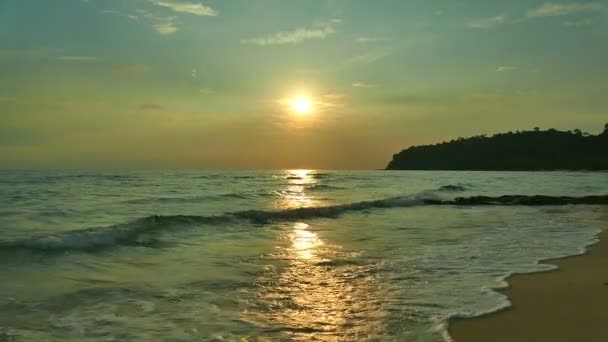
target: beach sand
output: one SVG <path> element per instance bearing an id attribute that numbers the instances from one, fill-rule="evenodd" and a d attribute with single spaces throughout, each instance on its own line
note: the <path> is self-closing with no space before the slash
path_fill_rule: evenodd
<path id="1" fill-rule="evenodd" d="M 608 230 L 599 235 L 600 242 L 589 248 L 588 254 L 546 261 L 545 263 L 557 265 L 558 269 L 549 272 L 515 275 L 507 279 L 511 286 L 500 291 L 508 296 L 513 304 L 510 308 L 493 314 L 471 319 L 457 319 L 450 322 L 449 331 L 455 342 L 524 341 L 541 342 L 545 341 L 556 342 L 603 342 L 608 341 Z"/>

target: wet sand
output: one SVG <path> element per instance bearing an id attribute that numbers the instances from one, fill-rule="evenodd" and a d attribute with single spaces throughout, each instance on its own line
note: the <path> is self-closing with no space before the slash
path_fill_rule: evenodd
<path id="1" fill-rule="evenodd" d="M 545 263 L 557 265 L 558 269 L 549 272 L 515 275 L 507 279 L 511 286 L 500 291 L 508 296 L 513 304 L 510 308 L 493 314 L 471 319 L 458 319 L 450 322 L 450 333 L 455 342 L 522 341 L 546 341 L 557 342 L 561 341 L 602 342 L 608 341 L 608 230 L 599 235 L 600 242 L 589 248 L 588 253 L 583 255 L 545 261 Z"/>

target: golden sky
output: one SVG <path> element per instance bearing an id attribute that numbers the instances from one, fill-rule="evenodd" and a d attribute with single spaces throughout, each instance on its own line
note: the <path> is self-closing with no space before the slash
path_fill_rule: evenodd
<path id="1" fill-rule="evenodd" d="M 0 168 L 180 168 L 251 169 L 289 168 L 368 169 L 383 168 L 394 153 L 411 145 L 432 143 L 464 136 L 540 127 L 600 132 L 608 118 L 606 91 L 608 87 L 608 4 L 604 1 L 555 2 L 535 1 L 455 1 L 239 0 L 131 0 L 3 0 L 0 7 Z"/>

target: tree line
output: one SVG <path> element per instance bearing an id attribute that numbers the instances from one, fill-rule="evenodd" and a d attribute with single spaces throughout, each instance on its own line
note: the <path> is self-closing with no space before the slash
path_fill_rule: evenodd
<path id="1" fill-rule="evenodd" d="M 603 132 L 597 135 L 592 135 L 577 129 L 570 131 L 560 131 L 552 128 L 545 130 L 536 127 L 532 130 L 501 133 L 490 136 L 480 135 L 467 138 L 461 138 L 432 145 L 413 146 L 394 155 L 386 169 L 391 170 L 608 170 L 608 122 Z"/>

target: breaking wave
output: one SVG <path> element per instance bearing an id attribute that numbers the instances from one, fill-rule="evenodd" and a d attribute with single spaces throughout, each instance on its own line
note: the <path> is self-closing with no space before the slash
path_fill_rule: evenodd
<path id="1" fill-rule="evenodd" d="M 139 198 L 127 200 L 122 203 L 138 204 L 157 203 L 157 202 L 166 203 L 186 203 L 199 202 L 219 200 L 230 199 L 247 199 L 251 197 L 244 194 L 234 193 L 223 193 L 225 194 L 205 195 L 200 196 L 180 197 L 157 197 Z"/>
<path id="2" fill-rule="evenodd" d="M 466 191 L 467 189 L 467 187 L 462 185 L 456 185 L 448 184 L 450 185 L 445 185 L 440 187 L 438 190 L 439 191 L 452 192 L 459 192 Z"/>
<path id="3" fill-rule="evenodd" d="M 321 218 L 336 218 L 345 213 L 361 211 L 371 209 L 381 209 L 430 205 L 466 206 L 479 205 L 515 205 L 538 206 L 573 205 L 608 205 L 608 195 L 575 197 L 561 196 L 541 196 L 506 195 L 497 197 L 482 196 L 460 197 L 453 199 L 441 199 L 428 193 L 424 193 L 417 195 L 382 199 L 319 207 L 308 207 L 288 209 L 275 211 L 261 210 L 251 210 L 228 213 L 214 216 L 180 215 L 161 216 L 157 215 L 145 217 L 128 223 L 101 228 L 94 228 L 32 238 L 0 242 L 0 249 L 20 249 L 44 251 L 68 251 L 72 250 L 91 251 L 99 250 L 121 245 L 146 245 L 152 243 L 156 240 L 150 238 L 150 234 L 186 226 L 206 225 L 210 226 L 223 225 L 240 221 L 246 221 L 257 224 L 263 224 L 275 221 L 288 221 Z"/>

